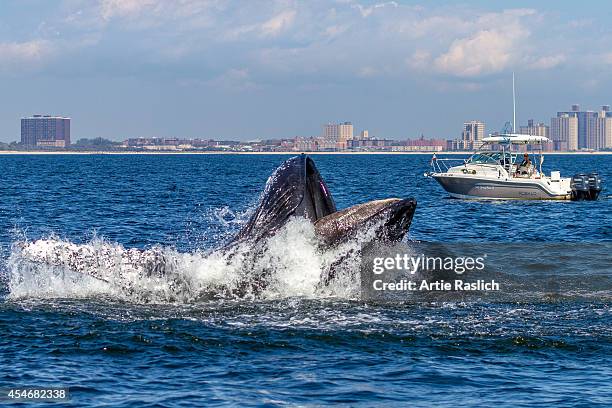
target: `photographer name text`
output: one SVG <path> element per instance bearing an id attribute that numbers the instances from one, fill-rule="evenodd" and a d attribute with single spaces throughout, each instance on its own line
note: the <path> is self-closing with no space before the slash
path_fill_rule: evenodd
<path id="1" fill-rule="evenodd" d="M 453 290 L 458 291 L 500 291 L 500 284 L 494 280 L 487 281 L 483 280 L 479 280 L 472 282 L 468 282 L 463 280 L 457 279 L 452 282 L 442 280 L 429 282 L 426 280 L 421 280 L 420 282 L 404 279 L 397 281 L 386 282 L 380 279 L 373 281 L 373 289 L 377 291 L 449 291 Z"/>

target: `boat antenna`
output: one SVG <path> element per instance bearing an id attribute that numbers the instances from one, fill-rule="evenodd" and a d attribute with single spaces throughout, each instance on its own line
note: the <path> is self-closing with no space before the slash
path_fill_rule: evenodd
<path id="1" fill-rule="evenodd" d="M 515 85 L 515 76 L 513 71 L 512 76 L 513 96 L 513 133 L 517 133 L 516 126 L 516 104 Z"/>

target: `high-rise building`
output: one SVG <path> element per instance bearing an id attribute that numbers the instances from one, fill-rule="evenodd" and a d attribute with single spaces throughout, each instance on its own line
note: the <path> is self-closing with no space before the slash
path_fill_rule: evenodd
<path id="1" fill-rule="evenodd" d="M 339 138 L 339 129 L 337 124 L 327 123 L 329 124 L 323 125 L 323 129 L 322 138 L 327 140 L 336 142 Z"/>
<path id="2" fill-rule="evenodd" d="M 578 149 L 578 116 L 567 114 L 563 114 L 556 117 L 551 118 L 550 134 L 554 145 L 554 150 L 563 151 L 572 151 Z"/>
<path id="3" fill-rule="evenodd" d="M 21 143 L 26 146 L 31 147 L 37 146 L 44 147 L 66 147 L 70 145 L 70 118 L 46 115 L 34 115 L 30 117 L 25 117 L 21 119 Z"/>
<path id="4" fill-rule="evenodd" d="M 338 142 L 339 144 L 339 148 L 343 150 L 347 148 L 347 142 L 353 139 L 353 127 L 352 123 L 348 122 L 343 123 L 339 124 L 339 138 Z"/>
<path id="5" fill-rule="evenodd" d="M 610 108 L 608 105 L 604 105 L 601 110 L 597 119 L 596 120 L 595 133 L 594 144 L 593 149 L 608 149 L 612 148 L 612 115 L 610 115 Z"/>
<path id="6" fill-rule="evenodd" d="M 330 123 L 323 126 L 323 131 L 322 138 L 331 142 L 334 141 L 339 149 L 345 149 L 347 146 L 347 141 L 353 139 L 353 133 L 354 129 L 351 122 L 344 122 L 336 124 Z"/>
<path id="7" fill-rule="evenodd" d="M 596 123 L 598 115 L 598 112 L 592 111 L 580 111 L 580 105 L 576 104 L 571 106 L 571 111 L 561 112 L 556 113 L 558 117 L 565 115 L 578 118 L 578 149 L 590 148 L 589 149 L 594 148 L 596 134 Z"/>
<path id="8" fill-rule="evenodd" d="M 462 135 L 461 139 L 458 146 L 459 149 L 472 150 L 479 147 L 484 137 L 485 133 L 485 123 L 481 121 L 472 120 L 464 123 Z"/>

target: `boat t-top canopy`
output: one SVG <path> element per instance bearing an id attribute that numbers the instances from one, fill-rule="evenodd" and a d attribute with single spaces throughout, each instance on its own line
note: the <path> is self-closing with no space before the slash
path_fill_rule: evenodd
<path id="1" fill-rule="evenodd" d="M 551 141 L 547 137 L 541 136 L 509 133 L 507 134 L 493 135 L 483 138 L 483 143 L 513 144 L 539 144 Z"/>

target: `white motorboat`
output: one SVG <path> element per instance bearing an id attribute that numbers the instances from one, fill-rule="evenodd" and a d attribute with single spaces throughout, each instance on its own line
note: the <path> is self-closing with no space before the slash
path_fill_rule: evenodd
<path id="1" fill-rule="evenodd" d="M 543 156 L 543 143 L 551 141 L 543 136 L 517 134 L 512 131 L 483 138 L 481 149 L 467 159 L 445 159 L 439 159 L 434 155 L 431 161 L 432 171 L 425 173 L 426 177 L 434 178 L 452 197 L 465 199 L 566 200 L 595 200 L 601 190 L 601 180 L 597 173 L 585 174 L 577 174 L 570 178 L 562 178 L 559 171 L 552 171 L 546 176 L 542 170 Z M 516 145 L 530 145 L 535 147 L 537 160 L 531 161 L 525 152 L 516 152 Z M 516 129 L 516 113 L 513 75 L 513 98 L 514 112 L 512 129 Z M 525 158 L 520 162 L 516 159 L 521 156 Z"/>
<path id="2" fill-rule="evenodd" d="M 483 139 L 482 150 L 478 151 L 466 160 L 460 159 L 439 159 L 434 155 L 431 162 L 432 170 L 424 175 L 433 178 L 454 198 L 471 199 L 491 199 L 550 200 L 596 199 L 601 189 L 601 180 L 597 174 L 578 174 L 570 178 L 562 178 L 559 171 L 552 171 L 546 176 L 542 169 L 544 157 L 540 148 L 535 163 L 524 160 L 520 163 L 517 159 L 525 153 L 512 151 L 512 145 L 537 145 L 541 147 L 543 143 L 548 141 L 547 137 L 516 134 L 505 134 L 497 136 L 491 136 Z M 501 146 L 501 150 L 491 150 L 492 145 Z"/>

